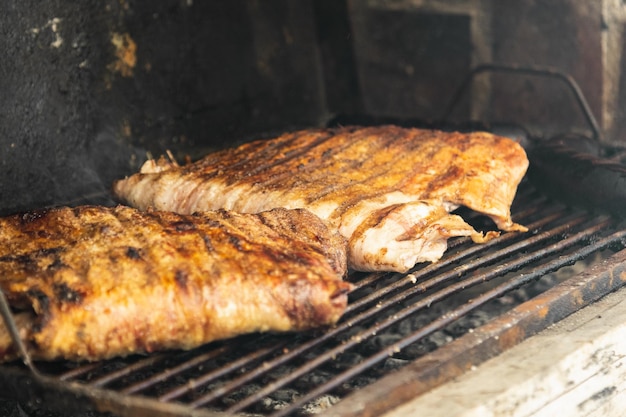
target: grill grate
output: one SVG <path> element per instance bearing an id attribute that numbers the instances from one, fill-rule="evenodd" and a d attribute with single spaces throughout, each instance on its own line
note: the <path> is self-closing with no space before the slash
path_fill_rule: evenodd
<path id="1" fill-rule="evenodd" d="M 45 395 L 48 407 L 108 410 L 123 415 L 136 415 L 142 410 L 151 415 L 212 415 L 216 413 L 282 416 L 313 413 L 331 408 L 337 415 L 363 415 L 365 408 L 373 415 L 447 380 L 509 347 L 623 284 L 622 263 L 610 260 L 626 246 L 626 230 L 613 218 L 567 207 L 553 202 L 524 182 L 513 207 L 515 221 L 527 225 L 531 231 L 523 234 L 507 233 L 483 245 L 476 245 L 466 238 L 453 239 L 444 258 L 436 264 L 419 265 L 408 274 L 354 273 L 347 279 L 355 284 L 347 311 L 339 324 L 330 329 L 291 335 L 251 335 L 208 345 L 190 352 L 171 352 L 86 364 L 66 363 L 36 363 L 43 376 L 32 375 L 21 363 L 0 366 L 0 385 L 7 385 L 16 375 L 27 380 L 24 391 L 16 388 L 16 397 L 26 401 Z M 474 215 L 470 220 L 479 230 L 492 227 L 486 218 Z M 590 276 L 588 266 L 599 264 Z"/>

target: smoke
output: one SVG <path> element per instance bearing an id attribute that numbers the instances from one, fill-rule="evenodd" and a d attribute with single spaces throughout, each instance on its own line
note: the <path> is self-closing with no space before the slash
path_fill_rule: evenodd
<path id="1" fill-rule="evenodd" d="M 114 181 L 137 171 L 146 159 L 146 151 L 133 146 L 122 140 L 114 133 L 113 129 L 105 129 L 100 131 L 92 141 L 84 148 L 67 156 L 65 172 L 58 172 L 57 178 L 64 178 L 69 180 L 55 182 L 56 205 L 69 205 L 94 204 L 111 206 L 115 204 L 111 191 L 111 187 Z"/>
<path id="2" fill-rule="evenodd" d="M 132 146 L 115 135 L 113 129 L 106 129 L 101 131 L 87 145 L 72 147 L 66 143 L 58 145 L 56 149 L 52 146 L 45 146 L 45 142 L 38 142 L 38 146 L 23 147 L 16 149 L 12 159 L 3 160 L 4 181 L 0 182 L 0 216 L 38 208 L 58 206 L 74 206 L 88 204 L 111 206 L 116 204 L 111 193 L 111 187 L 114 181 L 137 171 L 146 159 L 145 150 Z"/>

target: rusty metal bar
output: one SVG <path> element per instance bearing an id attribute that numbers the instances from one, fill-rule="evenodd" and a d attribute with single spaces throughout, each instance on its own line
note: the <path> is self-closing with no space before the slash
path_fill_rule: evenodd
<path id="1" fill-rule="evenodd" d="M 84 364 L 80 366 L 69 371 L 64 372 L 58 376 L 59 380 L 64 381 L 68 381 L 77 378 L 94 370 L 102 366 L 103 363 L 95 362 L 93 363 Z"/>

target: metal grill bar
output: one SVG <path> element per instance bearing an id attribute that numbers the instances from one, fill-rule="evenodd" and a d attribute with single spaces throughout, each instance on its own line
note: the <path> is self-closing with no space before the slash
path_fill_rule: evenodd
<path id="1" fill-rule="evenodd" d="M 90 385 L 96 387 L 103 387 L 111 382 L 146 368 L 154 366 L 164 359 L 167 355 L 161 354 L 150 356 L 140 361 L 134 363 L 119 370 L 100 377 L 97 379 L 90 382 Z"/>
<path id="2" fill-rule="evenodd" d="M 127 394 L 133 394 L 149 388 L 155 384 L 163 381 L 207 361 L 216 357 L 228 350 L 224 347 L 215 349 L 205 354 L 196 357 L 180 365 L 170 369 L 168 369 L 152 377 L 121 390 L 122 393 Z"/>
<path id="3" fill-rule="evenodd" d="M 91 371 L 96 369 L 102 365 L 99 363 L 91 363 L 89 364 L 83 365 L 79 367 L 63 373 L 58 376 L 59 380 L 64 381 L 68 381 L 79 377 Z"/>
<path id="4" fill-rule="evenodd" d="M 26 347 L 19 334 L 19 330 L 13 317 L 7 300 L 3 292 L 0 289 L 0 314 L 5 325 L 10 335 L 16 346 L 18 352 L 24 363 L 30 370 L 33 374 L 37 375 L 39 372 L 36 367 L 35 367 Z"/>
<path id="5" fill-rule="evenodd" d="M 370 285 L 377 280 L 389 274 L 388 273 L 382 272 L 373 272 L 375 273 L 370 273 L 364 278 L 353 282 L 355 287 L 350 292 L 354 292 L 362 288 Z M 347 309 L 351 308 L 350 304 Z"/>
<path id="6" fill-rule="evenodd" d="M 266 356 L 275 350 L 279 350 L 286 344 L 283 342 L 270 347 L 260 349 L 245 357 L 231 363 L 227 366 L 217 369 L 195 380 L 194 383 L 173 390 L 159 397 L 159 401 L 167 401 L 178 398 L 187 393 L 196 387 L 207 383 L 221 376 L 229 373 L 243 366 Z"/>

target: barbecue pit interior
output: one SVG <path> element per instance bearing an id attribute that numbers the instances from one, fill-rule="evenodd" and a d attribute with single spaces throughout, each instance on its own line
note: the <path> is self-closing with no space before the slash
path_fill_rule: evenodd
<path id="1" fill-rule="evenodd" d="M 36 374 L 20 362 L 0 366 L 0 385 L 7 394 L 2 403 L 8 411 L 47 416 L 69 409 L 78 416 L 98 411 L 131 416 L 141 411 L 153 415 L 211 415 L 214 411 L 242 415 L 362 414 L 355 404 L 366 404 L 369 415 L 381 415 L 511 348 L 541 330 L 619 289 L 625 280 L 623 205 L 626 200 L 626 76 L 625 5 L 619 0 L 522 0 L 510 3 L 493 0 L 322 0 L 288 1 L 98 0 L 47 2 L 7 0 L 0 14 L 0 48 L 4 53 L 0 82 L 1 216 L 45 207 L 87 204 L 115 205 L 109 189 L 114 181 L 136 172 L 146 159 L 168 153 L 178 161 L 194 160 L 208 152 L 301 128 L 385 123 L 449 130 L 487 130 L 517 139 L 528 150 L 531 167 L 513 206 L 513 217 L 531 229 L 528 235 L 505 234 L 493 243 L 476 247 L 459 238 L 438 264 L 419 264 L 407 274 L 353 273 L 347 279 L 357 287 L 350 295 L 347 316 L 332 329 L 288 336 L 256 335 L 209 345 L 189 353 L 174 352 L 100 363 L 35 363 Z M 477 227 L 490 227 L 488 219 L 468 213 Z M 544 306 L 549 313 L 540 317 L 527 303 Z"/>

